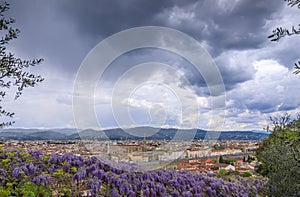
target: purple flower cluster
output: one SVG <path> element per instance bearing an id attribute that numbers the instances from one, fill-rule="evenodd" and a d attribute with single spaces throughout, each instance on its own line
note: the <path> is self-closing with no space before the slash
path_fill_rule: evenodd
<path id="1" fill-rule="evenodd" d="M 58 184 L 62 187 L 69 187 L 72 192 L 77 192 L 76 195 L 79 196 L 86 192 L 90 196 L 143 196 L 147 197 L 156 196 L 167 196 L 176 197 L 183 196 L 190 197 L 213 196 L 257 196 L 267 180 L 260 178 L 248 178 L 236 177 L 229 179 L 216 178 L 214 174 L 204 174 L 192 172 L 169 170 L 142 171 L 128 170 L 129 169 L 137 169 L 135 165 L 129 164 L 123 164 L 117 168 L 102 161 L 96 157 L 86 158 L 69 154 L 62 155 L 58 154 L 47 155 L 37 151 L 32 151 L 28 153 L 16 152 L 15 156 L 10 158 L 6 158 L 5 162 L 0 162 L 0 180 L 3 186 L 7 176 L 11 176 L 12 179 L 20 182 L 25 179 L 33 183 L 38 186 L 45 186 L 53 191 L 57 190 Z"/>
<path id="2" fill-rule="evenodd" d="M 43 174 L 39 175 L 33 178 L 33 182 L 37 185 L 39 186 L 42 185 L 49 185 L 51 178 L 49 175 L 48 175 Z"/>

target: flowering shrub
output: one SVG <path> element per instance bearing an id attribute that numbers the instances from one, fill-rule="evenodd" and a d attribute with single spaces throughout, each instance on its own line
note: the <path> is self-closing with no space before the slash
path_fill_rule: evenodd
<path id="1" fill-rule="evenodd" d="M 145 196 L 170 196 L 174 197 L 179 196 L 193 197 L 208 196 L 257 196 L 264 185 L 266 180 L 261 178 L 247 178 L 237 177 L 233 179 L 222 179 L 218 178 L 213 174 L 204 174 L 184 171 L 164 170 L 147 171 L 141 172 L 136 171 L 135 165 L 129 164 L 124 164 L 119 168 L 115 168 L 94 157 L 86 158 L 69 154 L 62 155 L 58 154 L 47 155 L 37 151 L 24 152 L 23 150 L 6 150 L 2 149 L 0 152 L 0 196 L 85 196 Z"/>

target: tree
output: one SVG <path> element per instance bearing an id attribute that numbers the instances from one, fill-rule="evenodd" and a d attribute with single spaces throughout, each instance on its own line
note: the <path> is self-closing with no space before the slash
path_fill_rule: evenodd
<path id="1" fill-rule="evenodd" d="M 217 177 L 220 177 L 218 178 L 223 177 L 224 177 L 228 175 L 229 175 L 229 171 L 228 171 L 225 169 L 220 169 L 217 175 Z"/>
<path id="2" fill-rule="evenodd" d="M 299 23 L 299 27 L 297 30 L 293 25 L 291 29 L 291 30 L 286 29 L 281 27 L 276 28 L 270 36 L 267 37 L 271 39 L 271 41 L 278 41 L 282 38 L 286 36 L 290 36 L 299 35 L 300 33 L 300 25 Z M 295 6 L 299 8 L 297 9 L 300 9 L 300 0 L 284 0 L 287 1 L 287 5 L 293 7 Z M 296 74 L 299 74 L 300 72 L 300 62 L 299 60 L 296 64 L 295 62 L 295 71 L 292 73 Z"/>
<path id="3" fill-rule="evenodd" d="M 269 179 L 267 191 L 268 195 L 273 196 L 300 196 L 300 116 L 294 119 L 290 119 L 290 115 L 286 114 L 279 118 L 271 118 L 272 124 L 272 129 L 270 129 L 272 132 L 267 139 L 264 140 L 260 148 L 256 152 L 257 158 L 259 162 L 256 171 L 264 176 L 267 176 Z"/>
<path id="4" fill-rule="evenodd" d="M 35 75 L 26 71 L 27 68 L 41 63 L 44 59 L 24 60 L 15 57 L 12 53 L 8 52 L 6 47 L 10 41 L 17 38 L 20 32 L 18 28 L 12 28 L 15 21 L 13 18 L 7 18 L 3 15 L 9 8 L 9 4 L 5 2 L 0 4 L 0 30 L 2 37 L 0 41 L 0 101 L 1 103 L 7 94 L 7 90 L 10 88 L 15 88 L 15 94 L 14 99 L 18 99 L 21 95 L 24 88 L 33 87 L 44 80 L 40 75 Z M 12 118 L 15 113 L 7 111 L 0 105 L 0 116 L 3 118 Z M 6 126 L 12 125 L 15 122 L 11 121 L 0 122 L 0 128 Z"/>
<path id="5" fill-rule="evenodd" d="M 252 175 L 252 173 L 248 171 L 245 172 L 240 176 L 245 177 L 251 177 Z"/>
<path id="6" fill-rule="evenodd" d="M 220 156 L 219 161 L 219 163 L 224 163 L 225 162 L 223 156 Z"/>

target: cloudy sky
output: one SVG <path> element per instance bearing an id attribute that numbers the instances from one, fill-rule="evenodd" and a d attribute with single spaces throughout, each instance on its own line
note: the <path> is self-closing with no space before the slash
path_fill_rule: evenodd
<path id="1" fill-rule="evenodd" d="M 299 57 L 300 36 L 286 37 L 277 42 L 271 42 L 266 38 L 276 26 L 290 27 L 299 24 L 300 9 L 287 7 L 284 1 L 263 0 L 236 0 L 160 1 L 134 0 L 124 1 L 120 0 L 112 1 L 54 0 L 50 1 L 30 0 L 24 1 L 10 0 L 10 10 L 5 15 L 16 19 L 15 26 L 21 30 L 20 36 L 9 45 L 8 49 L 17 56 L 25 59 L 42 58 L 46 59 L 41 65 L 30 69 L 32 73 L 40 74 L 45 78 L 44 82 L 35 88 L 25 90 L 21 98 L 16 101 L 8 99 L 2 104 L 6 109 L 16 112 L 14 127 L 31 128 L 74 128 L 77 124 L 73 112 L 74 83 L 81 64 L 87 55 L 95 46 L 108 37 L 126 29 L 144 26 L 157 26 L 168 27 L 180 31 L 197 40 L 213 59 L 222 77 L 225 89 L 224 95 L 210 95 L 209 89 L 203 76 L 197 72 L 191 63 L 181 56 L 168 51 L 155 48 L 143 48 L 131 51 L 116 58 L 97 82 L 97 86 L 91 98 L 86 94 L 87 100 L 93 99 L 93 106 L 99 126 L 103 128 L 116 127 L 130 127 L 139 125 L 230 130 L 240 130 L 261 129 L 267 126 L 269 116 L 277 116 L 286 112 L 294 115 L 299 112 L 300 100 L 298 93 L 300 92 L 299 77 L 292 74 L 294 64 Z M 226 118 L 213 112 L 212 99 L 217 99 L 225 95 L 226 108 L 222 109 Z M 130 122 L 118 121 L 118 117 L 123 116 L 124 110 L 129 114 Z M 83 113 L 82 122 L 88 122 L 90 118 Z M 162 64 L 150 64 L 157 61 Z M 216 119 L 222 119 L 216 123 Z"/>

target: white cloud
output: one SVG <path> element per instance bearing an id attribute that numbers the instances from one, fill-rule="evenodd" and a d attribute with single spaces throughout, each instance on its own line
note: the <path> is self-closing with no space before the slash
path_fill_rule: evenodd
<path id="1" fill-rule="evenodd" d="M 168 22 L 173 26 L 178 26 L 183 24 L 181 23 L 193 21 L 195 20 L 195 14 L 194 12 L 185 10 L 176 6 L 168 13 Z"/>
<path id="2" fill-rule="evenodd" d="M 15 122 L 14 127 L 40 128 L 67 127 L 75 127 L 73 120 L 72 107 L 72 101 L 73 79 L 65 77 L 64 73 L 58 72 L 55 70 L 50 71 L 47 69 L 51 68 L 51 65 L 45 63 L 44 65 L 38 66 L 31 69 L 31 72 L 36 73 L 43 73 L 43 77 L 46 78 L 44 82 L 33 88 L 28 88 L 23 90 L 23 93 L 20 98 L 16 101 L 12 98 L 15 93 L 9 90 L 9 95 L 4 103 L 0 103 L 9 111 L 15 112 Z"/>
<path id="3" fill-rule="evenodd" d="M 265 127 L 269 116 L 283 114 L 282 110 L 286 112 L 294 113 L 300 104 L 300 100 L 296 93 L 296 92 L 300 92 L 300 87 L 297 85 L 299 82 L 298 76 L 291 75 L 288 69 L 274 60 L 263 60 L 259 61 L 254 61 L 252 65 L 256 71 L 254 78 L 241 84 L 236 88 L 227 94 L 227 98 L 229 99 L 230 103 L 227 109 L 227 118 L 226 122 L 229 123 L 226 127 L 230 130 L 230 124 L 234 122 L 238 123 L 238 127 L 242 127 L 246 129 L 261 129 Z"/>

